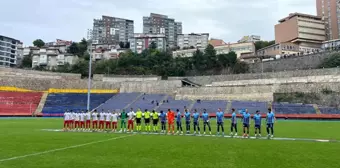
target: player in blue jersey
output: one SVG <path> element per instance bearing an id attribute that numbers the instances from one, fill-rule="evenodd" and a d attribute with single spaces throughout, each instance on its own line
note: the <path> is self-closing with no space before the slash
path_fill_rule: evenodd
<path id="1" fill-rule="evenodd" d="M 209 115 L 206 111 L 206 109 L 204 109 L 203 112 L 202 117 L 204 125 L 204 136 L 206 133 L 206 126 L 208 126 L 209 132 L 211 136 L 211 132 L 210 119 Z"/>
<path id="2" fill-rule="evenodd" d="M 268 112 L 266 117 L 267 129 L 268 138 L 273 138 L 274 136 L 274 129 L 275 115 L 271 110 L 269 107 Z M 271 134 L 270 132 L 271 130 Z"/>
<path id="3" fill-rule="evenodd" d="M 178 110 L 180 109 L 175 110 L 177 111 L 176 118 L 177 129 L 177 133 L 178 135 L 181 131 L 181 134 L 183 134 L 182 123 L 182 115 L 180 111 Z"/>
<path id="4" fill-rule="evenodd" d="M 248 109 L 246 109 L 242 116 L 243 126 L 243 137 L 248 137 L 249 139 L 249 135 L 250 119 L 251 115 L 250 114 L 248 111 Z"/>
<path id="5" fill-rule="evenodd" d="M 161 127 L 161 133 L 166 133 L 166 117 L 167 119 L 166 112 L 165 114 L 162 110 L 160 113 Z"/>
<path id="6" fill-rule="evenodd" d="M 189 134 L 190 132 L 190 119 L 191 115 L 190 112 L 187 111 L 187 109 L 185 109 L 184 118 L 185 116 L 186 129 L 186 133 Z"/>
<path id="7" fill-rule="evenodd" d="M 230 136 L 237 136 L 237 115 L 234 108 L 232 109 L 231 124 L 231 131 Z"/>
<path id="8" fill-rule="evenodd" d="M 197 109 L 195 109 L 192 118 L 193 116 L 193 121 L 194 133 L 196 136 L 196 129 L 199 135 L 200 133 L 199 120 L 200 116 L 199 111 L 198 113 Z"/>
<path id="9" fill-rule="evenodd" d="M 221 129 L 223 137 L 224 135 L 224 114 L 221 110 L 220 107 L 216 113 L 217 123 L 217 135 L 221 134 L 220 133 L 220 127 Z"/>
<path id="10" fill-rule="evenodd" d="M 259 110 L 257 110 L 255 115 L 253 117 L 255 124 L 255 137 L 261 137 L 261 119 L 262 121 L 261 115 Z"/>

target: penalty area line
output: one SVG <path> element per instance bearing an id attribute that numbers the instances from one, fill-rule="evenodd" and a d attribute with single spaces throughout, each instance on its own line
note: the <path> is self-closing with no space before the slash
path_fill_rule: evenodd
<path id="1" fill-rule="evenodd" d="M 4 162 L 7 161 L 20 159 L 28 157 L 40 155 L 45 154 L 51 153 L 59 151 L 63 151 L 64 150 L 76 148 L 90 145 L 105 142 L 115 140 L 126 138 L 134 135 L 135 134 L 131 134 L 129 135 L 116 137 L 104 140 L 96 141 L 91 142 L 77 145 L 69 146 L 67 147 L 54 149 L 41 152 L 34 153 L 20 156 L 13 157 L 4 159 L 0 159 L 0 162 Z"/>

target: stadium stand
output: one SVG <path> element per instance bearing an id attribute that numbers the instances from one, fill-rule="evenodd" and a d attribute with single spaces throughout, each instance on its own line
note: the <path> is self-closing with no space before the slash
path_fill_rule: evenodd
<path id="1" fill-rule="evenodd" d="M 158 111 L 162 111 L 160 110 L 167 112 L 168 109 L 172 109 L 174 111 L 177 109 L 181 110 L 179 111 L 184 111 L 184 107 L 188 107 L 187 108 L 193 103 L 192 101 L 184 100 L 175 100 L 174 98 L 170 97 L 168 97 L 167 101 L 168 101 L 167 103 L 165 99 L 165 102 L 161 104 L 158 110 Z"/>
<path id="2" fill-rule="evenodd" d="M 43 93 L 41 92 L 4 92 L 0 91 L 0 115 L 3 116 L 31 116 L 35 111 L 39 103 Z"/>
<path id="3" fill-rule="evenodd" d="M 249 113 L 254 113 L 258 110 L 262 113 L 266 113 L 268 108 L 267 106 L 267 102 L 263 102 L 247 101 L 232 101 L 231 104 L 232 102 L 231 108 L 233 108 L 237 111 L 239 110 L 248 109 Z"/>
<path id="4" fill-rule="evenodd" d="M 313 105 L 307 104 L 296 104 L 278 103 L 273 103 L 273 108 L 275 112 L 275 113 L 280 114 L 316 114 L 316 111 Z"/>
<path id="5" fill-rule="evenodd" d="M 44 117 L 45 116 L 59 116 L 63 114 L 66 110 L 74 110 L 72 111 L 86 110 L 87 106 L 87 94 L 83 93 L 58 93 L 54 94 L 49 94 L 45 103 L 45 105 L 42 111 Z M 93 109 L 97 107 L 111 98 L 115 94 L 103 94 L 91 93 L 91 98 L 90 109 Z"/>
<path id="6" fill-rule="evenodd" d="M 225 112 L 227 105 L 227 101 L 219 100 L 214 101 L 210 100 L 199 100 L 201 101 L 196 101 L 193 107 L 192 108 L 192 109 L 196 109 L 200 112 L 204 109 L 206 109 L 208 113 L 215 113 L 217 110 L 217 108 L 221 108 L 223 112 L 224 110 Z"/>
<path id="7" fill-rule="evenodd" d="M 98 110 L 102 110 L 102 109 L 106 111 L 109 110 L 124 109 L 139 96 L 142 94 L 140 93 L 121 93 L 114 96 L 110 99 L 105 102 L 105 103 L 98 107 L 97 108 Z"/>
<path id="8" fill-rule="evenodd" d="M 332 107 L 327 107 L 319 106 L 320 112 L 323 114 L 338 114 L 339 116 L 340 113 L 340 109 Z"/>
<path id="9" fill-rule="evenodd" d="M 246 74 L 182 77 L 169 77 L 168 80 L 163 80 L 158 76 L 108 76 L 99 74 L 94 75 L 91 87 L 91 109 L 108 110 L 126 109 L 130 108 L 153 109 L 166 111 L 170 108 L 175 111 L 177 109 L 183 111 L 185 106 L 190 110 L 197 109 L 200 111 L 205 108 L 213 115 L 218 108 L 222 108 L 222 110 L 227 112 L 225 116 L 229 116 L 230 109 L 234 108 L 238 110 L 247 108 L 252 113 L 259 109 L 264 115 L 267 111 L 267 108 L 272 106 L 277 117 L 300 118 L 337 118 L 333 116 L 340 116 L 339 109 L 330 107 L 326 104 L 310 105 L 275 103 L 269 106 L 274 99 L 274 93 L 321 93 L 326 90 L 332 93 L 340 93 L 340 73 L 339 68 L 331 68 L 329 69 L 299 70 L 280 72 L 252 73 Z M 86 109 L 87 97 L 87 79 L 81 79 L 79 74 L 68 74 L 4 68 L 6 69 L 0 69 L 0 91 L 16 93 L 20 94 L 27 93 L 38 93 L 36 91 L 41 91 L 46 94 L 45 98 L 40 96 L 40 100 L 35 101 L 33 104 L 31 100 L 26 101 L 20 100 L 12 104 L 31 104 L 23 110 L 19 110 L 27 115 L 33 112 L 38 113 L 43 112 L 44 116 L 59 116 L 67 109 L 79 110 Z M 10 96 L 1 96 L 0 114 L 8 113 L 8 105 L 12 103 L 7 103 Z M 9 112 L 14 115 L 19 114 L 14 109 L 19 108 L 19 105 Z M 321 97 L 320 102 L 327 102 L 325 98 Z M 155 105 L 157 100 L 160 106 Z M 197 102 L 198 99 L 202 101 Z"/>
<path id="10" fill-rule="evenodd" d="M 156 106 L 157 108 L 157 102 L 160 103 L 166 95 L 164 94 L 145 94 L 147 95 L 142 95 L 138 100 L 131 104 L 128 108 L 133 108 L 135 109 L 140 108 L 143 112 L 146 109 L 151 110 L 155 109 Z"/>

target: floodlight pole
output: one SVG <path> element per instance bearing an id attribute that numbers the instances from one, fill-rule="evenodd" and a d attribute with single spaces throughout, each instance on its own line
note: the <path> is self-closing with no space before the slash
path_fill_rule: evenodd
<path id="1" fill-rule="evenodd" d="M 90 43 L 89 47 L 90 45 L 89 53 L 90 51 L 89 55 L 90 59 L 89 57 L 89 68 L 88 73 L 89 71 L 88 76 L 88 86 L 87 101 L 87 109 L 88 111 L 92 110 L 90 108 L 90 101 L 91 85 L 91 78 L 92 62 L 92 38 L 89 43 Z"/>

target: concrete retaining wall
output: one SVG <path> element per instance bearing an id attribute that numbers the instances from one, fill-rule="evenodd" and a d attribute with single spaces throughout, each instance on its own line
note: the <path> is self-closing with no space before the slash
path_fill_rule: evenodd
<path id="1" fill-rule="evenodd" d="M 129 93 L 133 92 L 152 93 L 159 93 L 173 95 L 176 93 L 177 89 L 181 87 L 182 86 L 182 82 L 179 80 L 173 80 L 171 81 L 163 80 L 161 81 L 156 81 L 148 82 L 150 81 L 144 82 L 126 82 L 122 83 L 120 90 L 120 92 L 125 92 Z"/>
<path id="2" fill-rule="evenodd" d="M 161 77 L 159 76 L 140 76 L 135 75 L 129 76 L 124 75 L 106 76 L 102 74 L 96 74 L 94 75 L 93 76 L 93 80 L 99 81 L 110 82 L 137 82 L 152 81 L 156 81 L 161 80 Z"/>
<path id="3" fill-rule="evenodd" d="M 204 85 L 211 84 L 213 83 L 211 82 L 230 81 L 242 80 L 259 79 L 280 78 L 300 77 L 309 76 L 313 76 L 334 75 L 340 75 L 340 68 L 330 68 L 326 69 L 322 69 L 300 70 L 289 71 L 275 72 L 257 73 L 239 74 L 227 75 L 205 76 L 201 76 L 179 77 L 170 77 L 167 79 L 172 80 L 180 80 L 186 78 L 192 81 L 193 82 Z"/>
<path id="4" fill-rule="evenodd" d="M 199 99 L 206 100 L 204 99 L 212 100 L 210 99 L 218 100 L 216 99 L 223 100 L 246 100 L 269 101 L 273 101 L 273 93 L 283 93 L 302 92 L 309 93 L 313 92 L 316 93 L 321 92 L 326 89 L 331 90 L 336 92 L 340 92 L 340 82 L 332 82 L 330 83 L 303 83 L 281 84 L 266 85 L 252 86 L 242 86 L 220 87 L 211 87 L 189 88 L 179 88 L 176 95 L 176 98 L 181 99 L 193 99 L 191 100 Z"/>
<path id="5" fill-rule="evenodd" d="M 81 78 L 81 74 L 63 73 L 59 73 L 40 71 L 28 70 L 12 68 L 8 68 L 0 67 L 0 77 L 4 76 L 11 77 L 22 77 L 37 78 L 62 79 L 79 79 Z"/>
<path id="6" fill-rule="evenodd" d="M 213 81 L 212 86 L 241 86 L 246 85 L 244 86 L 251 85 L 259 85 L 278 84 L 282 84 L 301 83 L 315 83 L 340 82 L 340 75 L 326 75 L 322 76 L 310 76 L 300 77 L 280 78 L 261 79 L 247 80 L 238 80 L 232 81 L 214 82 Z"/>
<path id="7" fill-rule="evenodd" d="M 330 57 L 335 52 L 329 53 L 331 52 L 327 52 L 323 53 L 318 53 L 313 55 L 303 56 L 290 57 L 288 58 L 275 60 L 266 62 L 260 63 L 249 64 L 249 71 L 253 73 L 270 72 L 276 71 L 274 72 L 282 71 L 297 70 L 297 69 L 301 70 L 312 69 L 318 68 L 321 63 L 326 59 Z"/>

